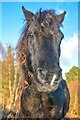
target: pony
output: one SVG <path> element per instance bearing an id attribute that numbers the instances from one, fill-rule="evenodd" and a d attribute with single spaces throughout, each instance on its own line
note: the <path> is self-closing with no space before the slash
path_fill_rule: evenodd
<path id="1" fill-rule="evenodd" d="M 17 54 L 19 62 L 19 64 L 21 68 L 23 76 L 23 79 L 24 83 L 28 83 L 29 84 L 24 84 L 24 88 L 21 97 L 21 107 L 20 112 L 18 117 L 21 118 L 31 119 L 35 118 L 39 119 L 43 118 L 45 120 L 51 120 L 49 119 L 59 120 L 63 119 L 68 111 L 69 107 L 70 100 L 70 96 L 68 88 L 66 82 L 62 77 L 62 70 L 60 66 L 60 55 L 61 51 L 60 50 L 60 46 L 61 42 L 64 37 L 63 33 L 61 32 L 60 28 L 64 19 L 66 13 L 65 10 L 62 14 L 58 15 L 55 12 L 55 10 L 44 10 L 43 12 L 41 8 L 35 15 L 33 12 L 26 10 L 24 6 L 22 6 L 22 10 L 24 14 L 26 23 L 23 31 L 20 37 L 19 43 L 18 44 L 16 48 L 17 50 Z"/>

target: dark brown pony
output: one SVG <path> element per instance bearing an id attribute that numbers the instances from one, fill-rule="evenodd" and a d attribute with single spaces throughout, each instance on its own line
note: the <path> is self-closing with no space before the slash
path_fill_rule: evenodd
<path id="1" fill-rule="evenodd" d="M 26 19 L 26 23 L 25 28 L 22 33 L 20 40 L 17 46 L 17 52 L 19 60 L 20 65 L 22 69 L 23 74 L 24 74 L 23 78 L 24 82 L 27 81 L 29 85 L 26 89 L 23 90 L 21 98 L 21 110 L 19 116 L 19 118 L 23 118 L 23 117 L 27 119 L 30 118 L 42 118 L 50 120 L 50 119 L 54 119 L 61 120 L 66 114 L 69 108 L 69 104 L 70 98 L 69 92 L 67 87 L 66 82 L 62 77 L 62 70 L 61 70 L 59 61 L 60 55 L 60 48 L 61 40 L 62 40 L 64 36 L 61 31 L 60 28 L 64 19 L 66 12 L 61 13 L 63 14 L 57 15 L 56 15 L 54 10 L 49 10 L 41 11 L 41 8 L 39 12 L 35 14 L 27 10 L 23 7 L 22 8 L 23 12 Z"/>

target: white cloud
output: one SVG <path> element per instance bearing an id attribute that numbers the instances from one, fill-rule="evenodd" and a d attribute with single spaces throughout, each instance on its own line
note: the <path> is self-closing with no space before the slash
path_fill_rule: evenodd
<path id="1" fill-rule="evenodd" d="M 61 67 L 63 70 L 63 75 L 64 77 L 64 73 L 68 72 L 72 66 L 77 65 L 78 67 L 78 36 L 76 33 L 70 38 L 69 38 L 62 40 L 61 47 L 61 55 L 60 59 Z"/>

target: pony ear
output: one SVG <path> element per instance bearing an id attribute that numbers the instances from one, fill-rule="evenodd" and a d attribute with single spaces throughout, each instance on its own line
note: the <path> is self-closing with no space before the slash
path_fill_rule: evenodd
<path id="1" fill-rule="evenodd" d="M 22 9 L 25 17 L 27 21 L 31 21 L 33 16 L 35 15 L 31 12 L 27 10 L 26 10 L 24 6 L 22 6 Z"/>
<path id="2" fill-rule="evenodd" d="M 56 16 L 56 17 L 58 24 L 61 24 L 63 22 L 66 12 L 65 10 L 62 14 Z"/>

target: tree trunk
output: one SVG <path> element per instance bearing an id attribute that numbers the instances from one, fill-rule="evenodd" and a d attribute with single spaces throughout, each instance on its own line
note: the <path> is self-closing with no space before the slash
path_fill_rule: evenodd
<path id="1" fill-rule="evenodd" d="M 11 67 L 9 63 L 9 89 L 10 96 L 9 100 L 10 98 L 9 110 L 11 109 L 12 101 L 12 92 L 11 79 L 10 77 L 11 73 L 11 68 L 10 67 Z"/>

